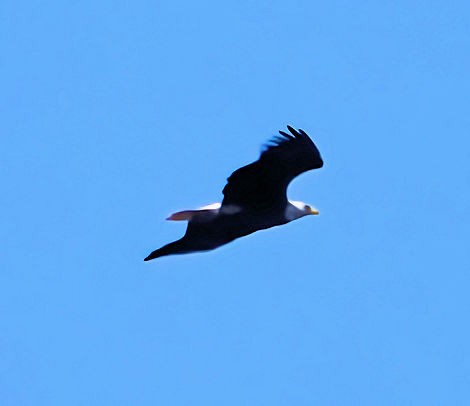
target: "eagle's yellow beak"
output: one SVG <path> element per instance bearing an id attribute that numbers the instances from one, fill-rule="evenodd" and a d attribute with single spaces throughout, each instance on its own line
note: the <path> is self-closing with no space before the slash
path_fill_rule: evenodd
<path id="1" fill-rule="evenodd" d="M 319 211 L 315 208 L 311 207 L 310 210 L 310 214 L 314 215 L 318 215 L 319 213 Z"/>

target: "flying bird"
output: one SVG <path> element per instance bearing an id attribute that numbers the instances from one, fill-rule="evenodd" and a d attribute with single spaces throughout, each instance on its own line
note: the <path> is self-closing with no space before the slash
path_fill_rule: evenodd
<path id="1" fill-rule="evenodd" d="M 223 190 L 224 197 L 222 203 L 216 203 L 193 210 L 180 211 L 169 216 L 166 220 L 181 221 L 188 221 L 186 232 L 182 238 L 166 245 L 150 253 L 144 260 L 148 261 L 162 256 L 211 250 L 228 243 L 240 237 L 248 235 L 257 231 L 281 225 L 305 216 L 320 214 L 315 208 L 299 201 L 289 201 L 286 194 L 289 183 L 297 176 L 306 171 L 323 167 L 323 162 L 320 153 L 314 143 L 304 131 L 287 126 L 290 133 L 281 131 L 266 144 L 258 160 L 237 170 L 230 175 Z"/>

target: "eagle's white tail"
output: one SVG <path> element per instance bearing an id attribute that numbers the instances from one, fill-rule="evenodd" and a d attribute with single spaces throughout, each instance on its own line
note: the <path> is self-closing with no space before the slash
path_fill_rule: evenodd
<path id="1" fill-rule="evenodd" d="M 198 215 L 211 214 L 217 214 L 221 206 L 221 203 L 214 203 L 209 205 L 201 207 L 197 209 L 180 211 L 172 214 L 166 220 L 175 221 L 189 221 L 194 218 L 194 216 Z"/>

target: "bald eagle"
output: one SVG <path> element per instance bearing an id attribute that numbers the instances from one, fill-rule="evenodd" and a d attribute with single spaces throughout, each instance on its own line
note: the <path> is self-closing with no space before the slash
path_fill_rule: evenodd
<path id="1" fill-rule="evenodd" d="M 223 191 L 224 197 L 222 203 L 216 203 L 193 210 L 180 211 L 169 216 L 166 220 L 181 221 L 188 221 L 186 233 L 181 239 L 170 243 L 150 253 L 144 260 L 148 261 L 162 256 L 210 250 L 257 231 L 284 224 L 307 215 L 315 215 L 319 213 L 316 209 L 300 201 L 288 201 L 286 193 L 289 183 L 297 176 L 306 171 L 323 167 L 323 161 L 317 147 L 304 131 L 287 126 L 290 133 L 282 131 L 266 144 L 258 160 L 233 172 L 228 179 Z"/>

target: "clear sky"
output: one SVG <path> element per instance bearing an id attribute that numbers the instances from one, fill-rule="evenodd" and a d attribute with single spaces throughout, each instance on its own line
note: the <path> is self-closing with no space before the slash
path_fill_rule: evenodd
<path id="1" fill-rule="evenodd" d="M 470 243 L 470 23 L 470 7 L 467 1 L 145 1 L 3 1 L 0 6 L 1 86 L 0 247 L 0 404 L 4 405 L 470 405 Z M 321 214 L 244 238 L 209 253 L 168 257 L 145 263 L 142 259 L 154 249 L 183 235 L 185 224 L 165 222 L 168 213 L 220 201 L 226 177 L 237 168 L 256 159 L 262 144 L 287 124 L 305 129 L 317 143 L 325 162 L 325 168 L 302 175 L 289 187 L 289 198 L 313 204 Z"/>

